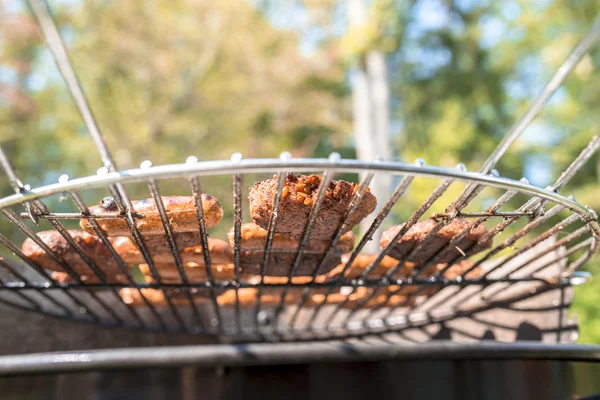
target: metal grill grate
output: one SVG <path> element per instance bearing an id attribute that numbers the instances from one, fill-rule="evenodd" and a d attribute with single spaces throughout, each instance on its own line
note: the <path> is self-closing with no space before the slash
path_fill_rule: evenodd
<path id="1" fill-rule="evenodd" d="M 426 166 L 422 159 L 413 164 L 395 162 L 343 160 L 335 153 L 327 159 L 294 159 L 286 152 L 277 159 L 244 160 L 237 152 L 230 160 L 200 162 L 193 156 L 181 164 L 154 166 L 146 160 L 139 169 L 118 171 L 69 62 L 67 52 L 44 2 L 31 0 L 30 5 L 40 24 L 52 52 L 104 162 L 97 175 L 70 180 L 64 175 L 58 183 L 32 189 L 21 183 L 4 152 L 0 148 L 0 163 L 16 194 L 0 199 L 0 209 L 5 217 L 43 249 L 72 278 L 72 283 L 59 282 L 20 251 L 19 246 L 0 233 L 0 243 L 17 256 L 15 260 L 1 260 L 0 300 L 15 307 L 74 320 L 146 330 L 217 335 L 254 335 L 299 340 L 303 338 L 352 336 L 441 322 L 507 304 L 518 302 L 586 279 L 586 275 L 576 271 L 594 254 L 600 229 L 595 212 L 558 193 L 600 146 L 600 136 L 596 136 L 551 187 L 543 189 L 530 185 L 526 179 L 517 181 L 500 177 L 493 167 L 517 139 L 587 51 L 600 39 L 600 19 L 558 70 L 532 106 L 507 135 L 478 172 L 468 172 L 462 164 L 453 169 Z M 260 173 L 276 173 L 277 188 L 258 282 L 243 279 L 241 267 L 241 228 L 244 216 L 245 177 Z M 216 280 L 208 246 L 208 234 L 202 207 L 203 179 L 218 175 L 231 175 L 235 278 L 231 281 Z M 419 267 L 400 279 L 395 276 L 406 264 L 403 260 L 380 277 L 372 274 L 397 241 L 455 186 L 464 185 L 458 197 L 436 216 L 435 226 L 406 259 L 420 253 L 438 232 L 457 218 L 473 221 Z M 292 282 L 303 254 L 311 253 L 306 247 L 325 197 L 325 189 L 336 174 L 355 173 L 364 174 L 342 224 L 338 227 L 312 276 L 303 283 Z M 190 280 L 180 254 L 161 195 L 159 181 L 187 179 L 187 191 L 193 196 L 207 276 L 205 281 Z M 296 250 L 275 249 L 272 245 L 286 173 L 320 172 L 322 181 Z M 349 256 L 341 273 L 326 282 L 317 279 L 376 174 L 391 174 L 400 180 L 381 210 Z M 164 283 L 137 224 L 127 186 L 144 182 L 156 204 L 181 283 Z M 415 210 L 395 236 L 357 278 L 345 277 L 368 241 L 396 215 L 394 211 L 415 180 L 435 179 L 440 182 Z M 152 283 L 137 281 L 130 267 L 123 261 L 95 219 L 115 217 L 124 220 L 151 273 Z M 126 280 L 117 284 L 108 280 L 102 265 L 96 265 L 66 229 L 63 221 L 85 218 L 108 249 Z M 26 222 L 27 218 L 37 225 L 40 220 L 47 220 L 87 263 L 90 274 L 98 279 L 98 283 L 81 280 L 82 276 L 49 248 Z M 431 273 L 444 253 L 453 248 L 480 224 L 490 226 L 480 243 L 496 237 L 495 246 L 477 257 L 474 246 L 462 250 L 446 267 Z M 281 283 L 265 283 L 271 253 L 286 251 L 296 254 L 287 279 Z M 81 192 L 105 188 L 114 199 L 120 214 L 91 214 Z M 46 197 L 59 194 L 72 200 L 74 212 L 52 212 L 43 201 Z M 470 258 L 475 263 L 452 279 L 445 276 L 452 266 Z M 257 289 L 254 303 L 249 308 L 241 306 L 240 289 Z M 127 287 L 142 301 L 140 305 L 123 302 L 119 292 Z M 484 210 L 467 210 L 478 196 L 493 200 Z M 157 289 L 164 297 L 164 307 L 153 300 L 145 289 Z M 231 305 L 223 306 L 218 298 L 226 291 L 235 297 Z M 521 228 L 499 242 L 499 237 L 511 224 Z M 275 290 L 277 300 L 264 304 L 262 294 Z M 522 206 L 508 212 L 500 209 L 523 198 Z M 198 303 L 195 295 L 199 292 L 208 292 L 207 301 Z M 342 295 L 336 303 L 327 300 Z M 313 300 L 318 292 L 320 301 Z"/>

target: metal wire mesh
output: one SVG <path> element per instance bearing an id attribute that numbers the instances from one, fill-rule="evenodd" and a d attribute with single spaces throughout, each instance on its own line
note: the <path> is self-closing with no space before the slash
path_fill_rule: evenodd
<path id="1" fill-rule="evenodd" d="M 570 284 L 575 271 L 593 254 L 597 246 L 598 227 L 595 214 L 581 205 L 550 190 L 536 188 L 522 181 L 514 181 L 493 176 L 425 166 L 378 162 L 365 163 L 333 157 L 329 160 L 240 160 L 159 166 L 81 178 L 16 194 L 0 200 L 3 215 L 56 260 L 72 280 L 58 283 L 49 273 L 26 256 L 16 245 L 0 234 L 0 242 L 14 253 L 22 262 L 2 261 L 0 267 L 13 275 L 1 282 L 0 293 L 19 296 L 10 302 L 18 307 L 72 319 L 142 329 L 224 335 L 256 335 L 286 338 L 356 334 L 393 329 L 415 318 L 450 319 L 470 311 L 492 306 L 507 294 L 507 287 L 528 284 L 510 295 L 512 300 Z M 325 183 L 334 178 L 336 173 L 368 171 L 333 239 L 320 254 L 312 276 L 298 283 L 296 272 L 300 260 L 307 250 L 308 239 L 324 200 L 324 191 L 317 196 L 297 250 L 276 249 L 272 246 L 277 220 L 276 209 L 270 222 L 259 280 L 242 279 L 243 271 L 241 267 L 244 177 L 250 171 L 276 171 L 278 188 L 275 199 L 281 199 L 283 188 L 281 177 L 289 171 L 320 170 Z M 156 203 L 180 282 L 165 282 L 134 220 L 144 217 L 133 212 L 131 206 L 115 217 L 125 220 L 153 279 L 149 282 L 133 278 L 131 266 L 124 262 L 95 220 L 106 214 L 91 214 L 79 191 L 113 187 L 116 181 L 124 187 L 135 182 L 146 182 Z M 435 203 L 453 185 L 461 185 L 458 181 L 474 182 L 483 187 L 480 193 L 486 197 L 497 195 L 496 200 L 483 211 L 453 211 L 439 214 L 435 227 L 405 259 L 418 254 L 431 238 L 454 219 L 467 219 L 471 222 L 418 268 L 398 278 L 397 274 L 407 263 L 402 261 L 381 276 L 372 273 L 393 246 Z M 214 174 L 232 175 L 234 246 L 234 276 L 232 280 L 215 279 L 202 204 L 201 179 Z M 164 179 L 175 180 L 183 178 L 191 182 L 190 189 L 196 208 L 207 279 L 190 279 L 173 234 L 167 213 L 161 202 L 160 182 Z M 402 175 L 396 189 L 347 259 L 340 272 L 327 281 L 319 280 L 320 271 L 333 253 L 342 231 L 359 205 L 371 177 L 378 172 Z M 359 275 L 347 275 L 367 242 L 377 229 L 383 229 L 415 179 L 430 179 L 438 176 L 447 176 L 415 211 L 393 240 L 378 253 Z M 127 279 L 118 283 L 110 279 L 76 242 L 61 221 L 86 218 Z M 89 273 L 76 271 L 49 248 L 25 221 L 47 219 L 89 266 Z M 474 247 L 462 249 L 444 268 L 433 270 L 443 253 L 453 248 L 473 229 L 483 223 L 490 227 L 481 241 L 499 236 L 509 225 L 519 224 L 520 229 L 479 255 L 472 254 Z M 288 275 L 273 284 L 266 273 L 271 254 L 290 250 L 294 256 Z M 42 195 L 62 194 L 72 200 L 77 212 L 53 213 L 44 204 Z M 498 211 L 501 207 L 524 193 L 529 200 L 514 211 Z M 446 274 L 450 267 L 470 258 L 474 263 L 450 279 Z M 574 162 L 581 163 L 600 145 L 600 138 L 595 138 Z M 138 302 L 122 302 L 122 288 L 130 288 Z M 11 208 L 29 201 L 31 211 L 18 214 Z M 475 303 L 467 301 L 475 295 L 469 288 L 477 288 L 476 294 L 488 296 Z M 535 215 L 533 209 L 544 202 L 544 212 Z M 147 289 L 157 290 L 161 294 L 159 302 Z M 218 301 L 222 296 L 232 296 L 232 302 Z M 3 168 L 11 169 L 6 159 L 2 157 Z M 474 275 L 470 272 L 482 267 L 482 272 Z M 248 301 L 248 289 L 256 290 Z M 95 276 L 97 280 L 81 279 L 85 276 Z"/>
<path id="2" fill-rule="evenodd" d="M 532 186 L 524 179 L 517 181 L 500 177 L 493 168 L 512 143 L 518 138 L 586 52 L 600 37 L 600 20 L 565 61 L 524 116 L 514 126 L 478 172 L 468 172 L 462 164 L 453 169 L 426 166 L 421 159 L 412 164 L 376 160 L 370 163 L 343 159 L 335 153 L 327 159 L 294 159 L 286 152 L 277 159 L 244 160 L 237 152 L 230 160 L 200 162 L 192 156 L 183 164 L 156 166 L 145 160 L 139 169 L 118 171 L 69 61 L 68 55 L 48 10 L 42 1 L 30 0 L 31 9 L 39 21 L 50 48 L 104 162 L 97 175 L 70 180 L 64 175 L 58 183 L 32 189 L 20 182 L 6 154 L 0 149 L 0 163 L 16 194 L 0 199 L 1 213 L 58 264 L 69 279 L 59 279 L 23 253 L 19 246 L 0 233 L 0 243 L 14 254 L 16 259 L 0 259 L 0 300 L 15 307 L 74 320 L 155 331 L 182 332 L 216 335 L 255 335 L 285 339 L 342 336 L 385 331 L 425 321 L 443 321 L 480 310 L 496 307 L 500 302 L 515 301 L 571 284 L 582 276 L 576 272 L 595 252 L 600 231 L 595 212 L 558 193 L 600 146 L 600 136 L 595 136 L 552 186 L 544 189 Z M 248 175 L 275 173 L 276 190 L 258 277 L 247 279 L 242 267 L 242 226 L 246 214 L 243 205 Z M 211 258 L 202 194 L 211 192 L 204 181 L 215 175 L 232 176 L 233 279 L 217 279 Z M 330 182 L 340 173 L 364 173 L 342 221 L 314 267 L 313 274 L 298 281 L 297 269 L 303 256 L 312 252 L 307 247 Z M 322 179 L 305 226 L 294 250 L 272 247 L 287 173 L 319 173 Z M 190 279 L 159 186 L 165 180 L 185 182 L 179 194 L 192 196 L 194 202 L 207 279 Z M 375 174 L 391 174 L 399 180 L 395 189 L 375 218 L 337 274 L 330 279 L 319 279 L 326 263 L 334 257 L 336 247 L 362 201 Z M 127 186 L 144 182 L 155 202 L 180 282 L 165 281 L 136 221 L 144 216 L 134 211 Z M 415 180 L 437 179 L 440 184 L 430 193 L 422 193 L 423 200 L 393 237 L 356 275 L 348 275 L 372 235 L 397 219 L 397 210 Z M 102 217 L 123 219 L 147 266 L 146 280 L 135 276 L 131 265 L 124 261 L 96 220 Z M 106 275 L 105 265 L 98 265 L 72 236 L 63 221 L 85 218 L 112 257 L 124 279 L 117 281 Z M 443 213 L 436 214 L 434 226 L 414 249 L 383 274 L 375 276 L 376 269 L 402 237 L 439 202 L 448 204 Z M 40 220 L 47 220 L 89 267 L 89 273 L 81 274 L 46 244 L 27 220 L 37 225 Z M 457 219 L 471 222 L 408 274 L 400 274 L 410 259 L 422 253 L 441 230 Z M 82 194 L 102 188 L 114 199 L 118 213 L 92 214 Z M 288 251 L 294 256 L 287 276 L 275 281 L 267 275 L 271 254 Z M 52 212 L 43 201 L 46 197 L 59 194 L 72 201 L 73 212 Z M 489 230 L 467 249 L 458 246 L 465 237 L 482 224 Z M 496 239 L 496 243 L 488 250 L 478 254 L 477 245 Z M 467 259 L 474 263 L 452 275 L 451 269 Z M 440 260 L 455 248 L 459 253 L 439 268 Z M 456 199 L 448 201 L 449 188 L 462 188 Z M 512 235 L 499 238 L 511 225 L 518 227 Z M 475 209 L 483 197 L 489 205 L 481 210 Z M 124 301 L 124 289 L 128 289 L 128 301 Z M 506 210 L 521 200 L 521 206 Z"/>

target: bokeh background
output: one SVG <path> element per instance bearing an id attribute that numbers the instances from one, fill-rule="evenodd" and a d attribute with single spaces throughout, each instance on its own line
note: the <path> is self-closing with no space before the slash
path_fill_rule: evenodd
<path id="1" fill-rule="evenodd" d="M 227 159 L 236 151 L 247 157 L 275 157 L 286 149 L 295 157 L 327 157 L 333 150 L 350 159 L 357 156 L 353 127 L 353 83 L 371 55 L 383 56 L 390 96 L 388 130 L 390 137 L 389 158 L 410 163 L 420 156 L 429 164 L 453 168 L 459 161 L 476 171 L 589 27 L 600 6 L 597 0 L 508 0 L 500 2 L 467 0 L 363 0 L 363 22 L 358 26 L 350 21 L 354 0 L 174 0 L 166 1 L 54 0 L 49 2 L 99 123 L 120 169 L 137 167 L 143 159 L 151 159 L 155 165 L 184 161 L 189 154 L 204 160 Z M 54 183 L 63 172 L 72 177 L 94 174 L 102 163 L 35 23 L 24 3 L 17 0 L 0 0 L 0 144 L 8 153 L 21 179 L 32 186 Z M 518 179 L 525 175 L 536 186 L 548 186 L 600 129 L 600 48 L 585 57 L 539 116 L 496 167 L 503 176 Z M 574 308 L 582 325 L 580 342 L 600 343 L 600 279 L 577 288 Z M 595 156 L 563 191 L 600 212 L 599 159 Z M 437 182 L 422 182 L 407 195 L 406 204 L 414 206 L 423 199 L 415 194 L 430 192 Z M 231 196 L 229 177 L 212 181 L 210 192 L 220 198 Z M 21 234 L 2 218 L 0 230 L 18 243 Z M 0 197 L 13 193 L 5 177 L 0 176 Z M 584 268 L 600 275 L 600 257 Z M 47 201 L 51 209 L 62 210 L 58 197 Z M 132 194 L 148 197 L 147 188 L 132 188 Z M 166 182 L 164 194 L 178 191 Z M 86 200 L 94 202 L 93 192 Z"/>

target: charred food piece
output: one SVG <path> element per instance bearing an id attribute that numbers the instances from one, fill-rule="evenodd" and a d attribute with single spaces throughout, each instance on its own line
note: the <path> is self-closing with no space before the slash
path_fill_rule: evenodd
<path id="1" fill-rule="evenodd" d="M 205 265 L 204 249 L 201 243 L 199 232 L 183 232 L 173 234 L 179 253 L 181 261 L 185 263 L 190 262 Z M 168 243 L 166 235 L 144 235 L 143 240 L 154 262 L 164 264 L 175 263 L 175 259 Z M 146 262 L 140 250 L 133 239 L 129 237 L 123 236 L 110 239 L 114 248 L 124 261 L 129 264 L 138 264 Z M 215 264 L 228 264 L 233 262 L 232 254 L 227 242 L 218 239 L 208 238 L 208 246 L 211 262 Z"/>
<path id="2" fill-rule="evenodd" d="M 317 199 L 317 195 L 322 179 L 316 175 L 298 175 L 288 174 L 285 179 L 280 206 L 278 211 L 279 216 L 274 232 L 294 238 L 300 238 L 308 221 L 309 214 L 312 206 Z M 360 185 L 341 180 L 332 180 L 326 191 L 325 198 L 310 234 L 310 239 L 331 239 L 349 211 L 351 202 Z M 250 188 L 249 196 L 250 204 L 250 214 L 255 223 L 263 229 L 267 229 L 272 214 L 274 198 L 277 190 L 276 178 L 256 183 Z M 361 201 L 343 233 L 348 232 L 375 209 L 377 201 L 374 195 L 367 189 Z"/>
<path id="3" fill-rule="evenodd" d="M 82 231 L 69 230 L 68 232 L 73 239 L 81 248 L 86 256 L 108 277 L 113 277 L 122 273 L 120 268 L 108 249 L 99 238 Z M 58 231 L 51 230 L 38 233 L 39 238 L 60 258 L 78 275 L 93 276 L 94 272 L 86 262 Z M 45 269 L 62 272 L 67 272 L 64 268 L 32 240 L 29 238 L 24 241 L 22 248 L 22 252 L 31 260 Z"/>
<path id="4" fill-rule="evenodd" d="M 190 196 L 163 196 L 162 200 L 173 232 L 190 232 L 199 231 L 199 227 L 194 198 Z M 149 235 L 166 234 L 156 203 L 152 198 L 132 202 L 133 212 L 140 215 L 135 218 L 135 223 L 142 235 Z M 212 196 L 203 193 L 202 200 L 206 228 L 214 227 L 221 219 L 223 215 L 223 211 L 218 200 Z M 124 218 L 98 218 L 96 220 L 104 233 L 110 236 L 129 236 L 131 232 Z M 116 217 L 119 213 L 112 198 L 104 198 L 98 206 L 90 207 L 90 214 L 97 214 L 114 213 Z M 80 219 L 81 228 L 91 234 L 95 234 L 95 232 L 87 219 Z"/>
<path id="5" fill-rule="evenodd" d="M 434 229 L 437 223 L 434 218 L 417 223 L 409 229 L 401 238 L 396 241 L 388 255 L 399 260 L 404 260 L 418 264 L 424 264 L 439 252 L 454 238 L 466 230 L 470 230 L 466 236 L 457 242 L 454 246 L 443 251 L 437 260 L 438 263 L 447 263 L 469 251 L 476 253 L 491 247 L 493 242 L 491 237 L 481 243 L 477 243 L 487 232 L 483 224 L 471 229 L 473 222 L 457 219 L 452 221 L 438 232 L 430 240 L 425 241 L 426 236 Z M 385 248 L 402 228 L 403 224 L 392 227 L 384 232 L 380 241 L 381 247 Z M 410 253 L 422 243 L 421 250 L 409 257 Z"/>
<path id="6" fill-rule="evenodd" d="M 241 226 L 241 242 L 240 265 L 243 271 L 250 274 L 260 274 L 264 260 L 264 253 L 268 232 L 254 223 L 246 223 Z M 299 240 L 276 233 L 273 238 L 272 244 L 267 265 L 266 275 L 273 276 L 289 276 L 296 257 Z M 330 244 L 329 240 L 318 240 L 312 239 L 305 247 L 293 275 L 300 276 L 308 276 L 313 274 L 320 264 Z M 353 232 L 346 232 L 340 239 L 328 256 L 319 273 L 323 274 L 336 267 L 340 261 L 340 255 L 352 250 L 354 246 L 355 238 Z M 234 247 L 234 232 L 232 228 L 228 234 L 230 245 Z"/>

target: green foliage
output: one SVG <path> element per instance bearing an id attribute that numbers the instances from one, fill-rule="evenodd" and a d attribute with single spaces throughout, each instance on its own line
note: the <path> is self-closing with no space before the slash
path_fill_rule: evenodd
<path id="1" fill-rule="evenodd" d="M 597 306 L 600 304 L 600 280 L 597 279 L 600 273 L 600 264 L 597 259 L 589 263 L 586 267 L 596 278 L 589 282 L 583 285 L 576 287 L 575 294 L 575 300 L 571 310 L 576 316 L 581 325 L 579 341 L 583 343 L 594 343 L 598 344 L 600 341 L 600 307 Z"/>

